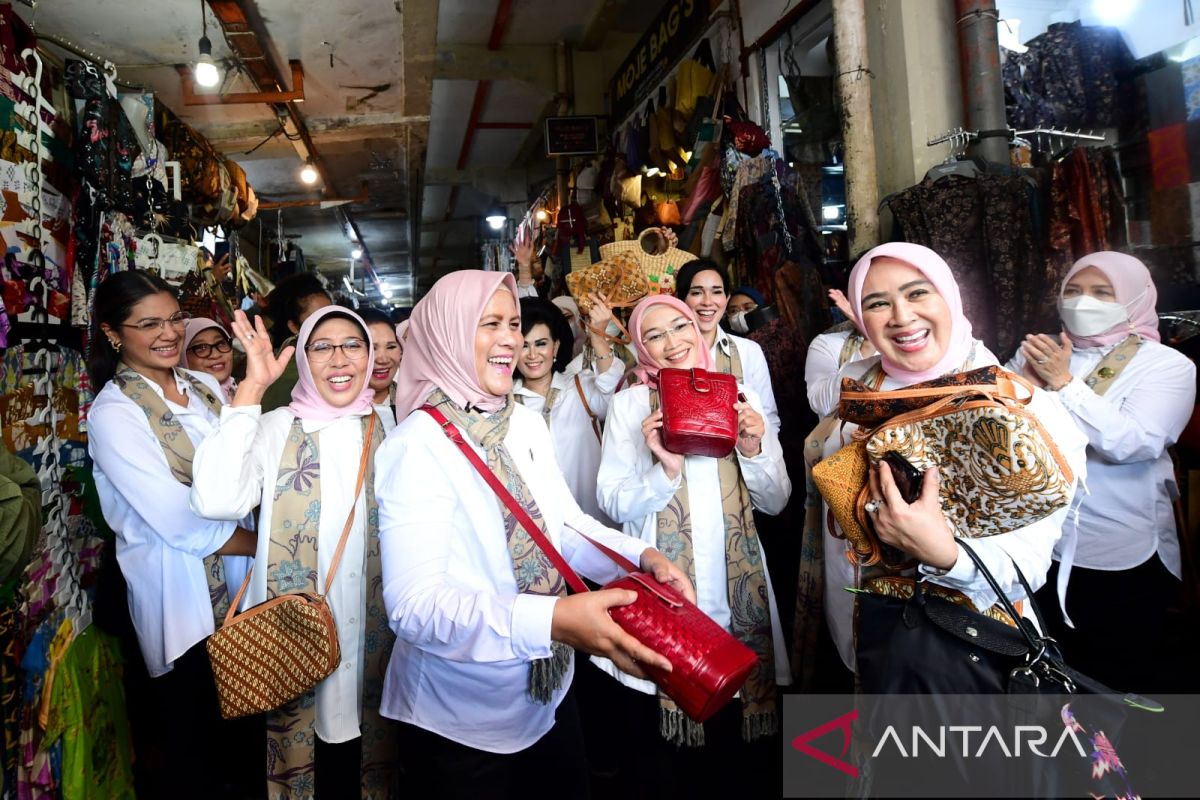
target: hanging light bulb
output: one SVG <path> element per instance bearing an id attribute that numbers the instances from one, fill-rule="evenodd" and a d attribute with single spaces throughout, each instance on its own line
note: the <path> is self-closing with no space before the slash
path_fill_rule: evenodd
<path id="1" fill-rule="evenodd" d="M 319 176 L 317 171 L 310 157 L 306 162 L 300 173 L 301 180 L 306 184 L 311 185 L 316 183 Z"/>
<path id="2" fill-rule="evenodd" d="M 351 259 L 358 259 L 362 258 L 363 254 L 363 249 L 356 247 L 351 252 Z"/>
<path id="3" fill-rule="evenodd" d="M 485 219 L 489 226 L 494 230 L 501 230 L 505 225 L 507 221 L 507 213 L 503 208 L 497 207 L 489 212 Z"/>
<path id="4" fill-rule="evenodd" d="M 207 20 L 204 0 L 202 0 L 202 36 L 198 43 L 199 55 L 194 70 L 195 81 L 199 86 L 209 88 L 217 86 L 220 81 L 220 72 L 212 58 L 212 45 L 207 35 Z"/>
<path id="5" fill-rule="evenodd" d="M 539 223 L 544 223 L 548 220 L 549 216 L 545 209 L 539 208 L 536 213 L 536 218 Z"/>

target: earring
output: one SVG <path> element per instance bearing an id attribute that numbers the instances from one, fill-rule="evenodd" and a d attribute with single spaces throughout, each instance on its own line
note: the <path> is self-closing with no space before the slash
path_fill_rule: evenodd
<path id="1" fill-rule="evenodd" d="M 110 339 L 110 344 L 117 353 L 119 353 L 123 344 L 118 340 Z"/>

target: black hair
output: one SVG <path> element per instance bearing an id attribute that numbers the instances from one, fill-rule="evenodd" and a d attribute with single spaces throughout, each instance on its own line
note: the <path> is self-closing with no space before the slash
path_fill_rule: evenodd
<path id="1" fill-rule="evenodd" d="M 93 391 L 98 392 L 113 378 L 120 360 L 119 354 L 101 328 L 101 323 L 116 329 L 128 320 L 135 305 L 147 297 L 166 292 L 172 299 L 178 299 L 175 290 L 162 279 L 152 273 L 139 270 L 129 270 L 114 273 L 100 283 L 95 292 L 91 337 L 92 347 L 88 365 L 89 375 Z"/>
<path id="2" fill-rule="evenodd" d="M 292 335 L 288 325 L 289 321 L 299 327 L 305 299 L 319 294 L 328 298 L 329 294 L 315 273 L 303 272 L 286 277 L 279 282 L 269 296 L 269 307 L 268 312 L 273 322 L 272 331 L 275 347 L 280 346 L 285 339 Z"/>
<path id="3" fill-rule="evenodd" d="M 563 372 L 573 358 L 574 336 L 560 309 L 549 301 L 536 297 L 526 297 L 520 299 L 522 334 L 526 335 L 535 325 L 542 324 L 548 327 L 552 339 L 560 344 L 552 368 L 554 372 Z"/>
<path id="4" fill-rule="evenodd" d="M 732 291 L 727 273 L 723 268 L 710 259 L 702 258 L 688 262 L 681 267 L 676 275 L 675 294 L 677 298 L 686 302 L 686 298 L 696 275 L 706 271 L 715 271 L 719 276 L 725 293 L 728 297 Z"/>
<path id="5" fill-rule="evenodd" d="M 394 330 L 395 326 L 391 319 L 391 316 L 386 312 L 374 307 L 365 306 L 357 310 L 358 314 L 368 326 L 375 324 L 383 324 L 388 326 Z"/>
<path id="6" fill-rule="evenodd" d="M 338 307 L 333 310 L 325 314 L 317 324 L 313 326 L 309 336 L 310 340 L 320 326 L 332 319 L 344 319 L 354 324 L 360 330 L 364 340 L 370 342 L 369 330 L 352 315 L 358 313 L 350 309 L 345 309 Z"/>

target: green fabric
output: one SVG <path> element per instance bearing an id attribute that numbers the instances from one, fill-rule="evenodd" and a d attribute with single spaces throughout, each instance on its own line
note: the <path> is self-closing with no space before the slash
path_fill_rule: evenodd
<path id="1" fill-rule="evenodd" d="M 289 405 L 292 398 L 292 391 L 299 379 L 298 370 L 295 358 L 291 358 L 288 362 L 282 374 L 264 393 L 261 403 L 261 409 L 264 414 L 270 411 Z M 285 340 L 281 348 L 296 345 L 296 337 Z"/>
<path id="2" fill-rule="evenodd" d="M 41 493 L 37 476 L 30 465 L 7 450 L 0 448 L 0 584 L 20 574 L 31 557 L 33 545 L 42 526 Z"/>

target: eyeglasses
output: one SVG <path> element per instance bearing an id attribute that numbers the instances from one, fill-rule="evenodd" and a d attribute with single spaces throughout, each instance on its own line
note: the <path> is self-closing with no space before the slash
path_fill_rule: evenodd
<path id="1" fill-rule="evenodd" d="M 642 343 L 647 347 L 657 345 L 664 342 L 668 338 L 677 339 L 681 337 L 684 331 L 692 327 L 691 321 L 685 321 L 663 331 L 649 335 L 642 339 Z"/>
<path id="2" fill-rule="evenodd" d="M 214 351 L 222 354 L 231 352 L 232 348 L 232 343 L 228 340 L 223 340 L 215 344 L 203 343 L 193 345 L 187 349 L 187 353 L 195 355 L 200 358 L 208 358 Z"/>
<path id="3" fill-rule="evenodd" d="M 328 342 L 320 342 L 310 345 L 305 348 L 311 363 L 325 363 L 331 360 L 335 350 L 341 349 L 344 356 L 352 360 L 360 360 L 366 357 L 368 348 L 364 341 L 356 339 L 349 339 L 338 346 Z"/>
<path id="4" fill-rule="evenodd" d="M 183 329 L 191 318 L 189 313 L 180 311 L 165 319 L 156 317 L 143 319 L 134 324 L 128 324 L 122 323 L 123 327 L 134 328 L 142 332 L 147 333 L 157 330 L 161 331 L 165 329 L 168 324 L 172 327 L 178 329 Z"/>

